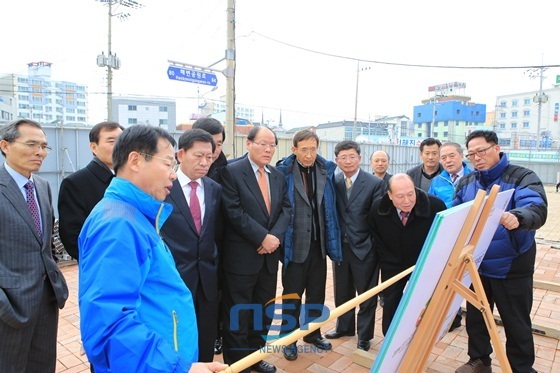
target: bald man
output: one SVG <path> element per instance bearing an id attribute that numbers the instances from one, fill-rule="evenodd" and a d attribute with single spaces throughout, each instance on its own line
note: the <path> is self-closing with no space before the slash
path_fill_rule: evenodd
<path id="1" fill-rule="evenodd" d="M 442 200 L 425 192 L 419 188 L 415 188 L 412 178 L 406 174 L 395 174 L 389 181 L 388 190 L 383 197 L 374 202 L 369 214 L 369 222 L 371 231 L 374 238 L 374 246 L 379 256 L 379 263 L 383 282 L 412 266 L 415 265 L 436 214 L 446 209 L 445 205 Z M 384 303 L 382 325 L 382 330 L 385 335 L 396 312 L 406 284 L 410 276 L 409 275 L 384 290 Z"/>
<path id="2" fill-rule="evenodd" d="M 370 164 L 374 175 L 382 179 L 384 183 L 384 192 L 388 189 L 388 182 L 392 175 L 387 172 L 389 165 L 390 158 L 389 154 L 382 150 L 374 152 L 370 158 Z"/>

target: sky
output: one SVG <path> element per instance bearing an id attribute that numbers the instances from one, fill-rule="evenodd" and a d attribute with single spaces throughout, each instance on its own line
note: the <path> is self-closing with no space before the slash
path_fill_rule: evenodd
<path id="1" fill-rule="evenodd" d="M 524 68 L 495 69 L 421 68 L 394 64 L 473 67 L 510 67 L 548 65 L 560 65 L 559 21 L 560 1 L 530 3 L 519 0 L 426 1 L 404 0 L 383 1 L 369 0 L 292 0 L 276 1 L 242 0 L 236 2 L 236 103 L 255 108 L 255 120 L 278 125 L 281 110 L 283 124 L 287 128 L 354 119 L 357 76 L 359 76 L 357 120 L 368 121 L 377 117 L 405 115 L 412 119 L 413 107 L 431 96 L 428 86 L 457 81 L 466 83 L 465 95 L 493 110 L 498 95 L 535 91 L 539 90 L 539 79 L 530 79 Z M 213 93 L 208 86 L 169 80 L 166 73 L 170 59 L 207 67 L 225 56 L 227 0 L 137 0 L 145 6 L 135 11 L 117 7 L 112 13 L 129 12 L 130 16 L 123 22 L 112 16 L 112 49 L 121 60 L 121 69 L 113 73 L 114 96 L 171 98 L 176 100 L 178 122 L 186 122 L 203 99 L 216 100 L 225 95 L 226 78 L 218 72 L 218 87 Z M 19 0 L 0 2 L 1 36 L 0 73 L 27 74 L 27 63 L 35 61 L 52 62 L 52 79 L 78 82 L 89 86 L 89 122 L 97 123 L 106 117 L 106 70 L 96 66 L 96 56 L 107 49 L 107 4 L 93 0 Z M 552 87 L 560 68 L 552 67 L 545 71 L 544 89 Z M 213 68 L 224 69 L 227 63 L 223 60 Z"/>

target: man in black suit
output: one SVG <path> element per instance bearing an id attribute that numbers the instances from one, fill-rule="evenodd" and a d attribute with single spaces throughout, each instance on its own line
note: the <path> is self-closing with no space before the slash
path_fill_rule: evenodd
<path id="1" fill-rule="evenodd" d="M 61 240 L 68 254 L 75 259 L 79 260 L 79 252 L 77 243 L 79 234 L 86 219 L 94 207 L 102 198 L 114 175 L 112 160 L 113 147 L 117 139 L 125 128 L 119 124 L 110 120 L 96 124 L 89 133 L 90 149 L 94 156 L 91 162 L 84 168 L 75 172 L 63 179 L 60 188 L 58 203 L 59 219 L 59 232 Z"/>
<path id="2" fill-rule="evenodd" d="M 276 134 L 269 127 L 254 127 L 249 133 L 246 142 L 248 156 L 228 165 L 222 172 L 222 203 L 226 217 L 225 236 L 223 255 L 224 279 L 223 287 L 224 325 L 223 344 L 224 361 L 229 364 L 233 363 L 255 351 L 265 344 L 265 338 L 272 320 L 265 314 L 267 303 L 275 298 L 279 257 L 279 247 L 289 223 L 291 210 L 284 175 L 269 164 L 274 154 L 277 144 Z M 255 371 L 270 373 L 277 371 L 274 365 L 262 361 L 252 366 Z M 233 312 L 234 307 L 254 306 L 258 311 L 245 310 L 238 312 Z M 263 320 L 255 326 L 253 320 Z"/>
<path id="3" fill-rule="evenodd" d="M 192 129 L 184 132 L 179 139 L 177 157 L 180 163 L 176 179 L 166 201 L 173 206 L 173 211 L 161 230 L 162 237 L 171 250 L 179 273 L 192 294 L 195 308 L 198 332 L 199 362 L 213 362 L 214 344 L 216 337 L 218 313 L 218 283 L 217 266 L 218 254 L 215 242 L 216 219 L 220 208 L 221 186 L 206 176 L 212 162 L 212 156 L 216 146 L 211 135 L 202 129 Z"/>
<path id="4" fill-rule="evenodd" d="M 379 276 L 377 254 L 374 249 L 371 235 L 367 221 L 367 217 L 373 202 L 381 196 L 384 188 L 382 180 L 360 169 L 361 158 L 359 145 L 353 141 L 343 141 L 335 146 L 335 161 L 342 171 L 336 177 L 337 208 L 342 239 L 342 262 L 339 266 L 333 263 L 333 269 L 335 293 L 335 303 L 337 307 L 351 299 L 377 285 Z M 375 309 L 377 305 L 377 297 L 373 297 L 360 304 L 357 320 L 358 343 L 357 348 L 366 351 L 370 350 L 370 341 L 373 337 L 375 318 Z M 355 316 L 355 310 L 351 310 L 337 319 L 336 329 L 326 334 L 327 339 L 335 339 L 344 336 L 354 336 L 356 327 Z"/>
<path id="5" fill-rule="evenodd" d="M 51 246 L 53 223 L 53 212 L 50 187 L 47 181 L 36 175 L 48 153 L 51 149 L 48 145 L 45 133 L 37 122 L 27 119 L 21 119 L 4 126 L 0 131 L 0 150 L 5 159 L 5 163 L 0 165 L 0 362 L 0 372 L 39 372 L 54 373 L 56 366 L 58 309 L 63 307 L 68 296 L 68 289 L 63 276 L 52 257 Z"/>
<path id="6" fill-rule="evenodd" d="M 369 214 L 369 222 L 379 260 L 382 281 L 385 281 L 414 265 L 419 257 L 422 247 L 437 213 L 446 209 L 444 202 L 440 199 L 414 186 L 412 178 L 406 174 L 395 174 L 389 182 L 389 188 L 382 198 L 375 202 Z M 385 336 L 403 295 L 405 286 L 410 276 L 410 274 L 384 290 L 384 301 L 382 325 L 382 331 Z"/>

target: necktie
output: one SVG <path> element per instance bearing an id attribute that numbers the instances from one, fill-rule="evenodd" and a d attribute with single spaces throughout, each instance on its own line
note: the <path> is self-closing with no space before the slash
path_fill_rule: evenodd
<path id="1" fill-rule="evenodd" d="M 263 166 L 258 169 L 259 176 L 258 181 L 259 187 L 263 196 L 268 213 L 270 214 L 271 207 L 270 200 L 268 183 Z"/>
<path id="2" fill-rule="evenodd" d="M 453 174 L 451 175 L 452 179 L 452 183 L 455 184 L 455 182 L 456 182 L 458 178 L 458 174 Z"/>
<path id="3" fill-rule="evenodd" d="M 40 220 L 39 211 L 34 191 L 34 185 L 32 181 L 28 181 L 25 185 L 27 200 L 27 204 L 33 219 L 39 236 L 42 241 L 42 234 Z"/>
<path id="4" fill-rule="evenodd" d="M 199 200 L 196 191 L 199 184 L 195 181 L 190 181 L 189 186 L 191 187 L 190 198 L 190 206 L 191 214 L 193 218 L 196 229 L 200 235 L 201 229 L 201 210 Z"/>
<path id="5" fill-rule="evenodd" d="M 400 215 L 403 226 L 405 226 L 407 222 L 409 214 L 409 212 L 401 211 L 400 210 Z"/>
<path id="6" fill-rule="evenodd" d="M 346 177 L 345 179 L 346 183 L 346 188 L 349 189 L 352 187 L 352 182 L 351 178 Z"/>

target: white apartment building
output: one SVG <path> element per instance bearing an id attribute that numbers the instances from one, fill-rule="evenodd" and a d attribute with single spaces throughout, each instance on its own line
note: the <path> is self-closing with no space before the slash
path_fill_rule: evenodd
<path id="1" fill-rule="evenodd" d="M 539 129 L 540 135 L 541 148 L 550 149 L 558 149 L 560 145 L 560 120 L 559 116 L 560 102 L 560 84 L 556 84 L 553 88 L 543 89 L 540 96 L 538 90 L 527 92 L 498 96 L 496 100 L 495 117 L 493 127 L 499 136 L 501 145 L 517 148 L 535 148 Z M 541 100 L 540 127 L 539 124 L 539 96 Z"/>
<path id="2" fill-rule="evenodd" d="M 125 127 L 129 127 L 135 124 L 141 124 L 162 127 L 171 132 L 176 131 L 176 105 L 175 100 L 156 98 L 141 98 L 119 97 L 113 96 L 112 103 L 113 115 L 113 119 Z"/>
<path id="3" fill-rule="evenodd" d="M 12 113 L 4 115 L 13 119 L 20 118 L 29 118 L 43 124 L 59 123 L 69 125 L 86 125 L 88 120 L 87 86 L 72 82 L 51 80 L 51 69 L 52 63 L 41 61 L 28 63 L 28 75 L 9 74 L 0 77 L 0 91 L 4 102 L 12 98 Z"/>

